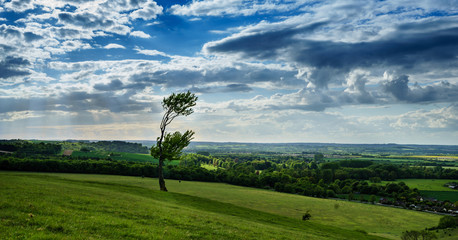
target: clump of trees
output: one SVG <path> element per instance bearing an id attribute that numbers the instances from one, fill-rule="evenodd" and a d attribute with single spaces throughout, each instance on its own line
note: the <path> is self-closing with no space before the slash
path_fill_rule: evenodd
<path id="1" fill-rule="evenodd" d="M 0 140 L 0 150 L 5 151 L 12 152 L 16 155 L 22 157 L 37 155 L 53 155 L 58 154 L 62 151 L 62 147 L 60 144 L 39 142 L 41 143 L 34 143 L 29 141 L 21 140 Z"/>

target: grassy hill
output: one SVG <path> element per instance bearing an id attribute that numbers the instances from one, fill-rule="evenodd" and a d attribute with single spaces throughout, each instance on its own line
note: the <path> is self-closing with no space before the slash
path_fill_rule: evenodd
<path id="1" fill-rule="evenodd" d="M 64 238 L 69 239 L 378 239 L 379 237 L 365 234 L 358 230 L 363 230 L 376 235 L 395 238 L 404 230 L 420 230 L 437 224 L 439 216 L 424 213 L 357 203 L 312 198 L 257 189 L 240 187 L 224 184 L 166 180 L 170 193 L 157 191 L 157 179 L 102 175 L 0 172 L 0 230 L 3 239 L 60 239 Z M 312 220 L 304 222 L 299 219 L 306 210 L 311 210 Z"/>

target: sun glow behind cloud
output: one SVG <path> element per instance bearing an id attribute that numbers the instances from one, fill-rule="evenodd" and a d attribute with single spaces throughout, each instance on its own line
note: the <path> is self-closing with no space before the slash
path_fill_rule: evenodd
<path id="1" fill-rule="evenodd" d="M 359 1 L 221 1 L 213 0 L 191 1 L 175 4 L 165 1 L 141 0 L 137 1 L 107 0 L 78 2 L 72 1 L 0 1 L 0 138 L 87 139 L 155 139 L 161 111 L 160 100 L 172 92 L 190 90 L 200 95 L 195 114 L 179 120 L 174 127 L 195 129 L 197 140 L 259 142 L 290 142 L 413 143 L 458 144 L 458 43 L 458 3 L 454 1 L 368 1 L 361 5 Z"/>

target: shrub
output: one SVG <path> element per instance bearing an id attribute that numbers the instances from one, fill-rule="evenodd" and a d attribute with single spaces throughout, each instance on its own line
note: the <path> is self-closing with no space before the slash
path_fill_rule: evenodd
<path id="1" fill-rule="evenodd" d="M 452 228 L 456 227 L 457 225 L 458 218 L 450 216 L 443 216 L 440 220 L 437 228 L 439 229 Z"/>
<path id="2" fill-rule="evenodd" d="M 302 216 L 302 220 L 305 221 L 310 219 L 311 217 L 310 210 L 307 210 L 305 214 Z"/>

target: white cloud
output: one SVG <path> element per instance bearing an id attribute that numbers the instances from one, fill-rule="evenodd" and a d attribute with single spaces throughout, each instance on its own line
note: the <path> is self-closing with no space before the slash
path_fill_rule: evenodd
<path id="1" fill-rule="evenodd" d="M 130 33 L 130 37 L 131 36 L 142 38 L 151 38 L 151 36 L 147 34 L 142 31 L 133 31 Z"/>
<path id="2" fill-rule="evenodd" d="M 117 44 L 111 43 L 107 45 L 102 48 L 109 49 L 125 49 L 125 47 L 119 44 Z"/>
<path id="3" fill-rule="evenodd" d="M 129 16 L 133 19 L 140 19 L 146 20 L 154 19 L 158 16 L 156 15 L 162 14 L 163 7 L 162 6 L 158 6 L 156 2 L 150 0 L 146 0 L 148 1 L 141 3 L 140 8 L 132 12 Z"/>
<path id="4" fill-rule="evenodd" d="M 409 129 L 414 131 L 422 129 L 440 129 L 447 130 L 458 131 L 458 105 L 455 104 L 448 107 L 430 110 L 419 110 L 406 113 L 398 116 L 397 120 L 390 124 L 391 127 L 398 129 Z"/>
<path id="5" fill-rule="evenodd" d="M 135 47 L 137 48 L 133 49 L 137 51 L 137 53 L 145 55 L 154 56 L 169 56 L 165 53 L 160 51 L 154 50 L 140 49 L 139 47 Z"/>

